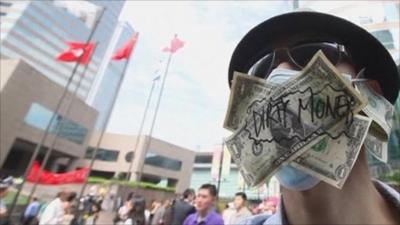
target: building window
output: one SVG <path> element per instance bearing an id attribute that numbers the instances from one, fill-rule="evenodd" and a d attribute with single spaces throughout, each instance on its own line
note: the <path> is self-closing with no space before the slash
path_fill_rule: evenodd
<path id="1" fill-rule="evenodd" d="M 195 157 L 195 163 L 204 164 L 211 164 L 212 162 L 212 155 L 198 155 L 196 156 Z"/>
<path id="2" fill-rule="evenodd" d="M 159 167 L 176 171 L 180 171 L 182 166 L 182 161 L 181 161 L 167 157 L 155 154 L 155 153 L 150 152 L 146 154 L 145 163 L 147 165 L 151 165 L 157 167 Z"/>
<path id="3" fill-rule="evenodd" d="M 84 127 L 73 121 L 58 114 L 57 114 L 51 125 L 50 124 L 49 132 L 58 136 L 59 137 L 66 139 L 77 144 L 83 144 L 87 134 L 88 130 Z M 45 130 L 50 122 L 54 112 L 41 105 L 37 103 L 33 103 L 30 108 L 24 119 L 25 123 L 33 127 L 43 130 Z"/>
<path id="4" fill-rule="evenodd" d="M 394 42 L 393 37 L 390 31 L 388 30 L 381 30 L 377 31 L 374 31 L 370 33 L 375 37 L 388 49 L 394 49 Z"/>
<path id="5" fill-rule="evenodd" d="M 134 156 L 134 152 L 132 151 L 128 151 L 130 152 L 126 153 L 125 158 L 126 162 L 131 162 L 132 161 Z"/>
<path id="6" fill-rule="evenodd" d="M 96 160 L 109 161 L 113 162 L 118 160 L 119 152 L 119 151 L 107 149 L 99 148 L 96 155 Z M 88 147 L 85 156 L 86 159 L 90 159 L 93 157 L 94 149 L 93 147 Z"/>

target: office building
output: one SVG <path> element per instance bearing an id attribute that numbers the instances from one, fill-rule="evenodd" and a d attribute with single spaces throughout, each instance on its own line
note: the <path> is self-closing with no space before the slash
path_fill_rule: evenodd
<path id="1" fill-rule="evenodd" d="M 97 44 L 94 54 L 81 83 L 77 95 L 83 99 L 87 96 L 102 60 L 118 20 L 119 14 L 125 1 L 62 1 L 58 0 L 52 1 L 21 1 L 1 0 L 0 5 L 1 31 L 0 34 L 1 58 L 21 58 L 38 70 L 49 79 L 62 86 L 65 86 L 75 64 L 73 63 L 61 63 L 56 61 L 56 56 L 67 48 L 66 41 L 71 41 L 86 42 L 89 35 L 95 24 L 96 19 L 101 18 L 95 32 L 93 38 Z M 80 66 L 70 90 L 74 90 L 84 70 L 84 66 Z M 100 13 L 104 7 L 104 14 Z"/>
<path id="2" fill-rule="evenodd" d="M 0 105 L 0 173 L 5 174 L 10 174 L 14 176 L 22 176 L 37 144 L 42 137 L 45 130 L 54 112 L 58 100 L 65 89 L 45 76 L 39 71 L 20 59 L 0 59 L 1 78 L 0 95 Z M 79 158 L 82 158 L 87 147 L 97 116 L 97 112 L 82 100 L 71 94 L 67 94 L 66 98 L 70 99 L 72 105 L 68 111 L 68 116 L 63 113 L 58 113 L 49 130 L 49 134 L 37 158 L 40 163 L 43 159 L 46 151 L 51 146 L 56 136 L 56 127 L 59 126 L 58 136 L 54 146 L 54 149 L 45 168 L 54 172 L 63 172 L 74 168 Z"/>
<path id="3" fill-rule="evenodd" d="M 195 154 L 193 151 L 178 146 L 155 138 L 151 138 L 147 136 L 139 136 L 117 134 L 109 133 L 105 133 L 98 149 L 95 162 L 91 174 L 93 176 L 107 178 L 118 177 L 122 178 L 126 176 L 130 166 L 132 164 L 131 175 L 131 181 L 140 181 L 152 183 L 161 186 L 175 188 L 177 193 L 182 193 L 186 188 L 190 187 L 190 182 Z M 86 153 L 86 160 L 81 164 L 88 165 L 94 153 L 98 138 L 99 133 L 94 133 Z M 139 141 L 136 151 L 134 150 L 136 141 Z M 131 164 L 131 159 L 134 162 Z"/>
<path id="4" fill-rule="evenodd" d="M 83 75 L 84 66 L 79 66 L 73 82 L 56 115 L 56 121 L 50 125 L 50 133 L 37 160 L 43 160 L 45 150 L 49 148 L 55 140 L 55 150 L 52 154 L 46 169 L 56 172 L 67 171 L 76 167 L 77 159 L 84 157 L 90 137 L 98 116 L 96 109 L 87 104 L 86 100 L 116 26 L 124 1 L 62 1 L 58 0 L 50 1 L 15 1 L 1 0 L 0 5 L 0 55 L 2 63 L 1 80 L 1 144 L 0 171 L 20 176 L 24 172 L 24 167 L 19 165 L 27 165 L 35 147 L 43 137 L 45 129 L 56 109 L 75 63 L 71 62 L 60 62 L 56 60 L 56 56 L 67 48 L 66 41 L 72 41 L 85 42 L 95 25 L 95 21 L 99 18 L 99 23 L 94 33 L 93 38 L 97 44 L 86 73 Z M 81 77 L 84 78 L 75 95 L 74 91 Z M 119 74 L 119 70 L 112 67 L 108 73 Z M 61 129 L 56 131 L 57 124 L 62 124 Z"/>
<path id="5" fill-rule="evenodd" d="M 127 22 L 118 22 L 117 26 L 115 30 L 98 71 L 96 78 L 93 84 L 88 97 L 87 102 L 99 112 L 99 117 L 95 125 L 96 130 L 101 130 L 106 128 L 107 116 L 111 113 L 113 101 L 118 94 L 119 90 L 118 83 L 124 78 L 123 69 L 126 63 L 128 63 L 127 60 L 112 60 L 112 55 L 130 39 L 134 33 L 133 29 Z"/>

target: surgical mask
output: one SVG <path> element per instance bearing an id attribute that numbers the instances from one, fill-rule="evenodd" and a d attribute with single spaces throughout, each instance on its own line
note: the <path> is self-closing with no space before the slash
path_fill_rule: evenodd
<path id="1" fill-rule="evenodd" d="M 287 165 L 288 166 L 282 166 L 275 175 L 281 185 L 288 189 L 295 191 L 303 191 L 308 190 L 316 186 L 320 181 L 320 180 L 291 166 Z"/>
<path id="2" fill-rule="evenodd" d="M 296 191 L 301 191 L 308 190 L 312 188 L 318 184 L 320 180 L 291 166 L 287 165 L 288 166 L 282 166 L 275 175 L 281 185 L 288 189 Z M 285 82 L 295 75 L 301 72 L 293 70 L 281 68 L 275 68 L 271 73 L 267 79 L 267 82 L 272 83 L 279 85 Z"/>
<path id="3" fill-rule="evenodd" d="M 283 83 L 285 82 L 295 75 L 299 74 L 301 71 L 287 69 L 285 68 L 276 68 L 271 72 L 266 81 L 268 84 L 268 82 L 273 83 L 278 85 Z M 351 82 L 352 80 L 352 75 L 344 73 L 341 74 L 344 76 L 345 80 Z"/>

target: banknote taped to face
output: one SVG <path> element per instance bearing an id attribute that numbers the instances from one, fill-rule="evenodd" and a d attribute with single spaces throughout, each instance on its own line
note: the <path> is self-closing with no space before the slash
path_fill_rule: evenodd
<path id="1" fill-rule="evenodd" d="M 348 134 L 346 132 L 353 122 L 353 117 L 365 106 L 366 102 L 344 77 L 327 60 L 320 51 L 313 58 L 304 70 L 289 79 L 282 84 L 274 87 L 267 83 L 252 79 L 248 79 L 242 74 L 234 77 L 231 96 L 246 96 L 245 102 L 230 97 L 230 104 L 228 110 L 224 126 L 231 126 L 227 129 L 235 130 L 233 135 L 226 139 L 227 147 L 231 152 L 236 163 L 246 173 L 244 177 L 250 186 L 256 185 L 274 174 L 284 163 L 288 164 L 326 136 L 332 139 L 337 139 Z M 259 94 L 255 92 L 253 86 L 260 90 Z M 245 91 L 251 91 L 248 95 Z"/>

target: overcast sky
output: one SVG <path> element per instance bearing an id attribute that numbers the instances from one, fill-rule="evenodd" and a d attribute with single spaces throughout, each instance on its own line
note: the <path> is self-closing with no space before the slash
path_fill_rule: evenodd
<path id="1" fill-rule="evenodd" d="M 138 131 L 146 102 L 156 70 L 163 74 L 168 55 L 161 50 L 168 46 L 175 33 L 187 44 L 173 56 L 153 136 L 169 142 L 194 150 L 205 149 L 211 149 L 231 133 L 222 128 L 224 118 L 228 102 L 229 92 L 227 80 L 227 71 L 231 55 L 236 45 L 249 30 L 272 16 L 293 10 L 293 0 L 271 0 L 269 1 L 220 1 L 200 1 L 196 2 L 182 1 L 177 2 L 169 1 L 148 1 L 144 2 L 134 1 L 126 1 L 120 19 L 131 24 L 134 29 L 140 33 L 138 42 L 132 58 L 128 73 L 122 87 L 108 127 L 108 132 L 136 135 Z M 304 10 L 308 8 L 319 11 L 332 13 L 358 23 L 361 16 L 367 16 L 379 22 L 386 15 L 382 4 L 390 4 L 395 1 L 300 1 L 300 7 Z M 144 133 L 148 134 L 159 90 L 160 83 L 155 90 L 145 127 Z M 393 35 L 396 37 L 394 43 L 398 49 L 399 40 L 397 35 Z M 393 32 L 398 34 L 399 30 L 395 28 Z"/>
<path id="2" fill-rule="evenodd" d="M 138 41 L 127 76 L 124 82 L 108 128 L 109 132 L 128 134 L 137 134 L 147 98 L 157 69 L 163 73 L 167 59 L 168 54 L 162 52 L 176 33 L 180 39 L 185 41 L 185 46 L 173 56 L 153 136 L 161 139 L 193 150 L 206 149 L 222 142 L 222 138 L 228 136 L 229 132 L 222 128 L 223 121 L 227 106 L 229 94 L 227 79 L 227 71 L 231 55 L 236 45 L 243 36 L 253 27 L 266 19 L 289 9 L 289 3 L 285 1 L 253 2 L 161 2 L 152 1 L 146 2 L 127 1 L 121 14 L 121 19 L 129 22 L 135 30 L 140 33 Z M 153 99 L 145 127 L 145 133 L 148 134 L 161 81 L 153 93 Z"/>

